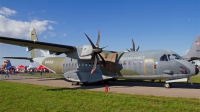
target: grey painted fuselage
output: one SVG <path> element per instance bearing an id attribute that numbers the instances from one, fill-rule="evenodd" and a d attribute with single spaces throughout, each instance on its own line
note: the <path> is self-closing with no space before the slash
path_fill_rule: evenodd
<path id="1" fill-rule="evenodd" d="M 97 68 L 93 74 L 90 74 L 93 64 L 93 59 L 85 60 L 81 60 L 73 59 L 66 57 L 47 57 L 49 58 L 42 57 L 38 58 L 34 58 L 34 61 L 39 63 L 50 69 L 56 73 L 59 74 L 64 74 L 64 75 L 68 80 L 81 82 L 93 82 L 110 79 L 124 78 L 127 79 L 166 79 L 183 78 L 192 76 L 197 74 L 196 71 L 197 73 L 196 67 L 189 62 L 182 59 L 176 53 L 172 51 L 162 50 L 154 50 L 150 51 L 142 51 L 122 53 L 109 53 L 108 55 L 104 56 L 106 62 L 106 66 L 103 66 L 102 62 L 98 63 Z M 182 71 L 185 70 L 184 72 Z"/>

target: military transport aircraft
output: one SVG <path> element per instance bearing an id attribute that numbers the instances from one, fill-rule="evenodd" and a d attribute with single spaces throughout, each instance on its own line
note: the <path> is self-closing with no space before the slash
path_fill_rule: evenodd
<path id="1" fill-rule="evenodd" d="M 179 55 L 172 51 L 166 50 L 151 50 L 147 51 L 127 52 L 117 52 L 113 51 L 103 50 L 105 47 L 99 48 L 100 38 L 100 32 L 98 32 L 98 36 L 97 41 L 95 46 L 87 34 L 85 34 L 91 45 L 73 46 L 50 43 L 37 41 L 37 36 L 34 28 L 31 32 L 31 40 L 18 39 L 0 36 L 0 42 L 3 43 L 21 46 L 28 47 L 28 51 L 31 51 L 31 58 L 24 58 L 38 63 L 44 66 L 53 72 L 57 74 L 63 74 L 66 79 L 72 81 L 72 84 L 84 84 L 96 82 L 107 82 L 111 80 L 115 80 L 119 78 L 126 79 L 168 79 L 164 85 L 166 88 L 170 88 L 172 82 L 178 82 L 181 80 L 187 81 L 188 77 L 194 76 L 194 75 L 198 74 L 199 70 L 194 65 L 187 61 L 182 59 Z M 66 54 L 66 57 L 37 57 L 36 49 L 48 50 L 50 54 L 54 54 L 58 55 L 63 53 Z"/>

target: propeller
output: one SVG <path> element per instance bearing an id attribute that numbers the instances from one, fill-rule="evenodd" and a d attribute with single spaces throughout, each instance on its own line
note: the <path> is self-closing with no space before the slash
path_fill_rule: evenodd
<path id="1" fill-rule="evenodd" d="M 127 48 L 128 52 L 132 52 L 130 51 L 134 52 L 139 50 L 140 46 L 139 45 L 135 51 L 135 44 L 133 38 L 132 41 L 132 49 L 131 47 L 129 51 Z"/>
<path id="2" fill-rule="evenodd" d="M 97 64 L 98 60 L 99 62 L 99 57 L 100 57 L 105 67 L 106 65 L 104 58 L 101 56 L 100 52 L 101 53 L 105 47 L 99 48 L 100 38 L 100 31 L 98 31 L 98 36 L 97 41 L 95 46 L 89 37 L 86 33 L 84 33 L 87 38 L 89 41 L 93 49 L 92 48 L 92 53 L 84 55 L 85 56 L 91 55 L 94 56 L 94 63 L 93 67 L 91 71 L 91 74 L 93 74 L 96 68 Z"/>

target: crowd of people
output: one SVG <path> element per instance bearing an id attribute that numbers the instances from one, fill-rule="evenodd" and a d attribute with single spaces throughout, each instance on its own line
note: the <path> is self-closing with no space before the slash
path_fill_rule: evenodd
<path id="1" fill-rule="evenodd" d="M 14 75 L 18 73 L 30 73 L 31 77 L 32 76 L 37 73 L 40 73 L 41 76 L 44 72 L 44 74 L 49 73 L 50 73 L 50 71 L 44 67 L 42 68 L 30 68 L 29 70 L 28 66 L 25 66 L 23 70 L 21 71 L 16 68 L 15 67 L 11 65 L 10 60 L 6 60 L 2 63 L 4 64 L 0 67 L 0 74 L 2 74 L 6 76 L 4 77 L 9 77 L 9 75 Z"/>
<path id="2" fill-rule="evenodd" d="M 38 74 L 42 75 L 47 73 L 51 73 L 48 71 L 45 70 L 47 69 L 42 69 L 38 70 L 34 69 L 30 69 L 28 70 L 27 70 L 23 73 L 28 73 L 32 76 L 36 74 L 36 73 L 40 73 Z M 0 68 L 0 74 L 5 75 L 5 77 L 9 77 L 9 75 L 14 75 L 18 74 L 18 71 L 17 73 L 15 69 L 7 69 L 9 70 L 1 68 Z"/>
<path id="3" fill-rule="evenodd" d="M 29 72 L 31 76 L 37 73 L 40 73 L 41 76 L 44 72 L 44 74 L 51 72 L 46 70 L 47 69 L 39 69 L 41 70 L 33 69 L 29 69 L 28 72 Z"/>

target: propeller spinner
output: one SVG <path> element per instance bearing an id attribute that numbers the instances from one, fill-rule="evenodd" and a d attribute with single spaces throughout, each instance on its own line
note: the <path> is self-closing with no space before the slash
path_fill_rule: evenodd
<path id="1" fill-rule="evenodd" d="M 97 65 L 97 61 L 99 61 L 99 57 L 100 57 L 105 67 L 106 65 L 104 58 L 101 56 L 100 52 L 101 53 L 105 47 L 99 48 L 100 38 L 100 31 L 98 31 L 98 36 L 96 44 L 96 46 L 95 46 L 89 37 L 86 33 L 84 33 L 87 38 L 89 41 L 93 49 L 92 48 L 92 53 L 85 55 L 83 56 L 87 56 L 90 55 L 94 56 L 94 63 L 92 71 L 91 69 L 91 74 L 93 74 L 95 70 Z"/>

